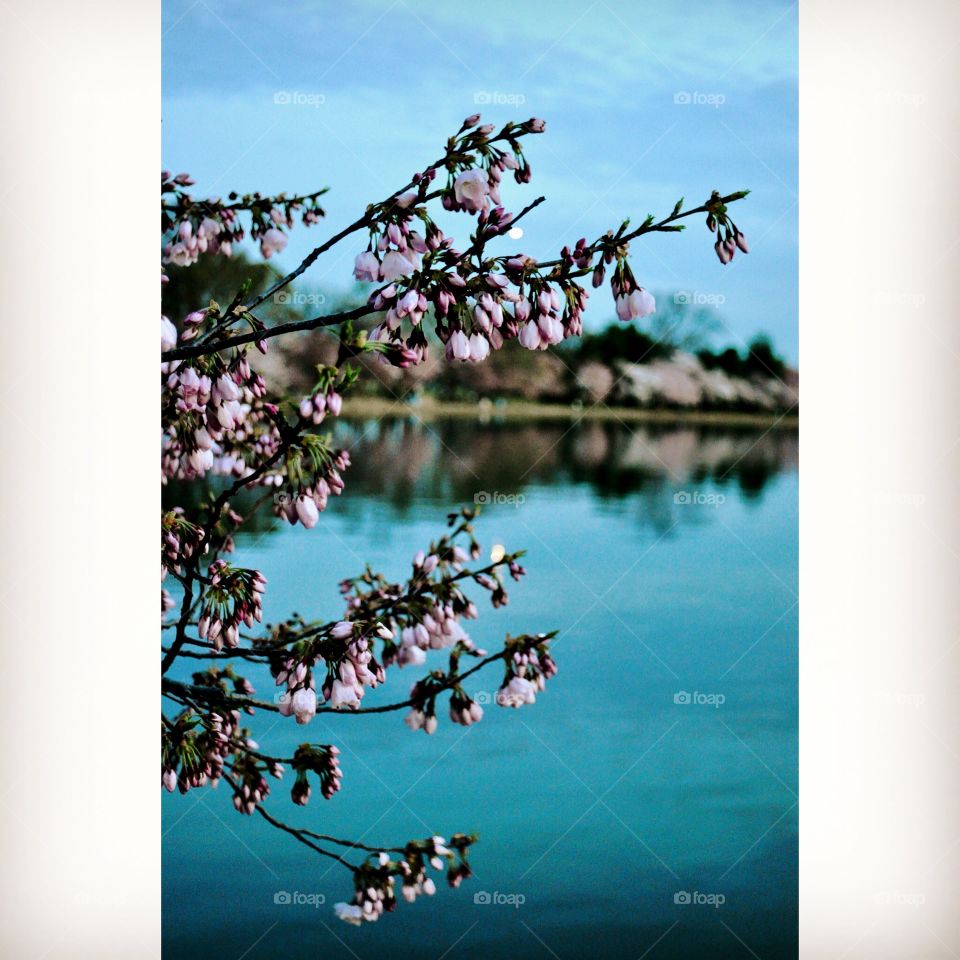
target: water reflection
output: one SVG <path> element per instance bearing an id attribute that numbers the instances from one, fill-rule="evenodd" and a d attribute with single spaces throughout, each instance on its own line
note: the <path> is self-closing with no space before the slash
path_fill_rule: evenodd
<path id="1" fill-rule="evenodd" d="M 345 496 L 335 499 L 314 531 L 281 524 L 264 508 L 259 529 L 238 537 L 238 562 L 264 570 L 271 583 L 265 599 L 268 620 L 295 609 L 321 619 L 340 615 L 339 579 L 369 563 L 389 576 L 404 576 L 414 552 L 439 533 L 446 510 L 483 492 L 526 497 L 522 510 L 494 504 L 477 525 L 481 541 L 528 549 L 528 575 L 501 611 L 484 610 L 470 631 L 479 646 L 494 647 L 507 632 L 557 628 L 560 672 L 532 710 L 489 710 L 482 724 L 463 729 L 444 722 L 433 737 L 412 734 L 395 713 L 351 718 L 318 717 L 305 735 L 340 747 L 346 773 L 344 793 L 333 802 L 294 809 L 285 784 L 272 792 L 269 803 L 280 818 L 329 833 L 374 841 L 466 829 L 479 832 L 472 884 L 402 908 L 385 921 L 349 931 L 332 918 L 332 904 L 344 896 L 345 880 L 259 820 L 237 824 L 226 795 L 164 796 L 164 956 L 178 960 L 241 957 L 269 960 L 296 952 L 335 958 L 585 958 L 683 960 L 691 956 L 789 958 L 797 954 L 797 622 L 797 433 L 633 424 L 383 419 L 337 422 L 335 439 L 353 451 Z M 304 728 L 261 716 L 253 724 L 255 736 L 287 756 L 304 739 Z M 322 893 L 328 902 L 319 910 L 275 906 L 277 890 Z M 390 671 L 377 702 L 401 699 L 413 681 L 409 671 Z M 490 907 L 473 899 L 480 891 L 524 894 L 524 909 Z M 723 908 L 698 907 L 676 897 L 685 890 L 725 896 Z M 725 497 L 716 509 L 685 509 L 682 496 Z M 683 691 L 723 696 L 723 706 L 700 706 Z M 270 677 L 248 671 L 257 690 L 270 691 Z M 497 681 L 480 674 L 470 688 L 476 694 Z"/>
<path id="2" fill-rule="evenodd" d="M 641 515 L 658 527 L 676 520 L 675 499 L 709 488 L 719 492 L 732 485 L 745 500 L 760 501 L 771 478 L 782 472 L 797 470 L 798 436 L 792 428 L 767 430 L 593 422 L 509 422 L 484 424 L 455 419 L 426 422 L 415 419 L 386 418 L 337 424 L 336 441 L 350 448 L 354 458 L 347 482 L 354 492 L 375 493 L 403 515 L 417 499 L 445 500 L 453 504 L 472 501 L 479 495 L 519 496 L 532 487 L 548 485 L 586 485 L 601 501 L 640 497 Z M 340 508 L 351 511 L 348 497 Z"/>

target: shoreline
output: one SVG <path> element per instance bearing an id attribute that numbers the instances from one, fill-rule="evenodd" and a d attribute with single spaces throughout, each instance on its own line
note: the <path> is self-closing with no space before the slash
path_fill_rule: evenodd
<path id="1" fill-rule="evenodd" d="M 510 401 L 495 403 L 483 399 L 476 403 L 422 399 L 416 404 L 373 397 L 354 397 L 343 400 L 343 417 L 380 417 L 384 416 L 413 417 L 423 420 L 446 418 L 463 418 L 483 421 L 498 420 L 525 420 L 618 421 L 626 423 L 648 423 L 699 426 L 764 427 L 770 429 L 795 430 L 799 428 L 799 416 L 795 414 L 786 415 L 777 413 L 625 408 L 598 404 L 585 407 L 524 401 Z"/>

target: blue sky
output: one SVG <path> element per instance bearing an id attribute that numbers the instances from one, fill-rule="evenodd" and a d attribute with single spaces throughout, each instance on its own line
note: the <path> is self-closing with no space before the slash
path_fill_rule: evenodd
<path id="1" fill-rule="evenodd" d="M 767 332 L 791 362 L 797 358 L 797 5 L 773 0 L 618 4 L 608 0 L 460 3 L 435 0 L 352 0 L 348 2 L 221 3 L 214 0 L 166 0 L 163 6 L 163 166 L 192 173 L 202 195 L 254 190 L 307 192 L 329 185 L 327 221 L 311 229 L 296 228 L 279 264 L 292 267 L 323 237 L 356 218 L 368 202 L 385 197 L 442 153 L 443 142 L 475 110 L 494 123 L 540 115 L 547 120 L 547 134 L 525 141 L 534 182 L 504 190 L 504 206 L 515 211 L 542 193 L 548 201 L 524 220 L 525 237 L 508 246 L 547 260 L 582 236 L 592 239 L 628 216 L 637 223 L 648 213 L 666 214 L 681 195 L 695 206 L 715 187 L 725 193 L 747 187 L 754 192 L 733 214 L 751 243 L 751 254 L 724 268 L 714 257 L 710 235 L 697 217 L 683 234 L 656 236 L 634 244 L 632 262 L 639 281 L 663 297 L 685 292 L 702 301 L 719 302 L 720 340 L 740 346 L 757 332 Z M 307 286 L 333 293 L 350 288 L 352 260 L 363 239 L 327 253 L 306 276 Z M 586 325 L 603 326 L 614 316 L 609 293 L 593 293 Z M 458 217 L 441 223 L 465 239 L 470 223 Z"/>

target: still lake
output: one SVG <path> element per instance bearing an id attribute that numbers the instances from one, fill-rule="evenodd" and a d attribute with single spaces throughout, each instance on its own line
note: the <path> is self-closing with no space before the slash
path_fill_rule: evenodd
<path id="1" fill-rule="evenodd" d="M 293 609 L 309 618 L 335 619 L 343 611 L 336 583 L 369 563 L 395 580 L 406 576 L 412 555 L 443 531 L 446 511 L 459 504 L 488 500 L 476 528 L 486 556 L 494 543 L 526 551 L 527 578 L 510 586 L 509 606 L 464 623 L 477 645 L 494 650 L 505 634 L 559 629 L 553 649 L 560 671 L 534 705 L 512 710 L 487 705 L 484 721 L 467 729 L 448 723 L 445 704 L 435 736 L 410 732 L 399 713 L 318 717 L 306 728 L 270 714 L 253 719 L 253 735 L 268 751 L 288 756 L 302 740 L 336 743 L 342 751 L 343 790 L 327 803 L 316 790 L 308 808 L 292 806 L 289 779 L 272 785 L 267 808 L 287 821 L 335 835 L 390 845 L 434 833 L 479 832 L 470 860 L 476 875 L 455 891 L 438 882 L 438 893 L 358 929 L 335 919 L 332 904 L 353 894 L 349 874 L 256 818 L 238 817 L 225 787 L 163 797 L 163 935 L 167 960 L 312 957 L 375 958 L 583 958 L 794 957 L 797 951 L 797 436 L 795 431 L 587 423 L 383 420 L 339 422 L 337 430 L 354 457 L 344 496 L 335 498 L 314 531 L 277 525 L 237 537 L 237 562 L 263 570 L 269 580 L 264 619 L 278 619 Z M 420 669 L 392 669 L 385 687 L 368 693 L 365 705 L 403 700 Z M 501 674 L 495 665 L 466 682 L 471 691 L 495 691 Z M 274 903 L 279 891 L 325 897 L 324 905 Z M 266 671 L 248 674 L 262 697 L 273 695 Z"/>

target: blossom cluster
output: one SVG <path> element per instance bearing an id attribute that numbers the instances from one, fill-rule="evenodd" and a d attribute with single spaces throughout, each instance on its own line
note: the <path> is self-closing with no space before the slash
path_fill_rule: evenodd
<path id="1" fill-rule="evenodd" d="M 553 636 L 546 634 L 541 634 L 534 637 L 525 637 L 517 638 L 507 644 L 506 669 L 504 680 L 496 695 L 496 703 L 500 706 L 517 708 L 527 704 L 533 704 L 536 699 L 536 693 L 545 690 L 546 681 L 556 676 L 557 666 L 549 651 L 549 643 Z"/>
<path id="2" fill-rule="evenodd" d="M 165 790 L 186 793 L 191 789 L 209 785 L 215 787 L 223 776 L 225 761 L 240 750 L 245 758 L 252 742 L 240 725 L 240 711 L 235 709 L 222 709 L 202 713 L 191 708 L 186 710 L 171 724 L 162 728 L 162 765 L 161 780 Z M 237 677 L 229 667 L 222 671 L 214 670 L 194 675 L 194 681 L 205 688 L 238 693 L 253 693 L 253 688 L 245 678 Z M 260 791 L 261 797 L 265 796 L 269 789 L 264 786 Z"/>
<path id="3" fill-rule="evenodd" d="M 466 852 L 476 838 L 457 833 L 448 840 L 441 836 L 434 836 L 422 841 L 412 841 L 401 851 L 382 851 L 371 857 L 354 872 L 355 895 L 351 903 L 336 903 L 334 909 L 338 918 L 353 925 L 376 921 L 383 913 L 395 911 L 397 904 L 397 879 L 403 900 L 411 904 L 421 895 L 432 896 L 436 891 L 436 884 L 428 874 L 428 867 L 436 871 L 446 870 L 447 883 L 456 888 L 462 880 L 472 875 Z"/>
<path id="4" fill-rule="evenodd" d="M 516 141 L 513 152 L 498 150 L 487 141 L 494 128 L 488 125 L 470 131 L 471 145 L 483 145 L 480 166 L 466 166 L 466 160 L 449 164 L 447 188 L 441 192 L 443 207 L 477 215 L 477 227 L 470 249 L 462 254 L 417 203 L 425 199 L 423 194 L 407 193 L 393 201 L 400 214 L 380 234 L 372 228 L 369 248 L 355 258 L 355 278 L 388 284 L 370 295 L 370 308 L 385 315 L 370 333 L 370 342 L 385 347 L 385 360 L 403 367 L 425 361 L 429 345 L 420 323 L 432 304 L 437 334 L 444 345 L 447 361 L 480 362 L 515 337 L 525 349 L 544 350 L 582 332 L 582 316 L 590 294 L 575 278 L 593 272 L 595 285 L 604 265 L 593 268 L 593 258 L 599 254 L 607 264 L 617 258 L 623 296 L 629 298 L 637 284 L 627 287 L 624 269 L 628 244 L 611 232 L 599 244 L 589 245 L 582 237 L 572 250 L 564 246 L 559 259 L 541 267 L 533 257 L 520 253 L 483 261 L 480 256 L 487 240 L 506 231 L 515 218 L 500 205 L 500 183 L 504 170 L 512 170 L 518 182 L 529 182 L 531 172 Z M 652 297 L 641 288 L 641 296 L 633 298 L 630 318 L 646 316 L 656 308 Z M 409 227 L 414 214 L 426 223 L 426 237 Z M 530 120 L 522 132 L 539 132 L 544 128 L 541 120 Z M 474 127 L 480 119 L 478 114 L 464 121 L 464 129 Z M 427 171 L 423 182 L 430 180 L 436 171 Z M 618 313 L 623 314 L 617 289 Z M 471 255 L 477 255 L 478 266 L 472 264 Z"/>
<path id="5" fill-rule="evenodd" d="M 479 570 L 470 570 L 467 565 L 481 553 L 471 531 L 475 510 L 465 509 L 447 518 L 454 530 L 414 556 L 408 581 L 398 585 L 369 570 L 340 584 L 346 603 L 346 615 L 341 621 L 315 627 L 294 620 L 272 629 L 270 636 L 254 641 L 254 649 L 262 650 L 277 686 L 285 688 L 279 699 L 280 715 L 293 717 L 302 725 L 311 721 L 323 703 L 331 710 L 359 709 L 366 691 L 384 682 L 387 668 L 424 665 L 429 651 L 447 651 L 450 672 L 434 671 L 412 687 L 407 725 L 430 733 L 436 728 L 435 699 L 439 693 L 452 688 L 451 717 L 455 723 L 470 724 L 482 718 L 482 710 L 455 680 L 461 657 L 485 658 L 488 652 L 476 647 L 462 624 L 479 616 L 476 605 L 464 592 L 460 584 L 468 579 L 489 592 L 492 606 L 499 607 L 508 601 L 500 569 L 519 581 L 524 572 L 514 555 L 507 555 Z M 515 640 L 499 657 L 528 649 Z M 469 551 L 455 541 L 457 537 L 470 536 Z"/>
<path id="6" fill-rule="evenodd" d="M 239 639 L 239 628 L 242 623 L 251 628 L 254 623 L 262 620 L 262 595 L 265 591 L 267 581 L 259 571 L 231 567 L 225 560 L 218 559 L 209 566 L 210 583 L 204 593 L 202 610 L 197 629 L 198 638 L 209 642 L 216 651 L 237 646 Z"/>
<path id="7" fill-rule="evenodd" d="M 248 460 L 252 461 L 271 456 L 279 446 L 279 437 L 274 420 L 276 408 L 265 401 L 266 386 L 261 376 L 252 371 L 246 358 L 241 356 L 228 364 L 218 358 L 206 358 L 193 365 L 171 363 L 165 379 L 161 465 L 163 478 L 194 479 L 210 473 L 227 476 L 241 476 L 246 473 Z"/>
<path id="8" fill-rule="evenodd" d="M 314 670 L 321 662 L 326 668 L 326 674 L 320 688 L 320 697 L 334 709 L 358 708 L 366 687 L 375 687 L 385 679 L 384 669 L 375 659 L 370 640 L 357 631 L 358 625 L 348 621 L 340 621 L 327 630 L 322 639 L 294 644 L 292 648 L 275 653 L 271 660 L 271 667 L 277 686 L 286 686 L 286 692 L 280 701 L 280 714 L 286 716 L 294 715 L 298 724 L 308 723 L 316 715 L 318 700 Z"/>
<path id="9" fill-rule="evenodd" d="M 297 214 L 305 226 L 317 223 L 325 214 L 317 199 L 327 191 L 323 190 L 308 195 L 289 197 L 283 194 L 268 199 L 257 193 L 241 196 L 231 193 L 226 203 L 216 196 L 201 200 L 187 194 L 183 188 L 194 185 L 194 180 L 186 173 L 174 175 L 164 170 L 161 174 L 161 231 L 167 239 L 163 249 L 164 261 L 180 267 L 194 265 L 202 254 L 232 256 L 234 245 L 244 239 L 246 232 L 240 214 L 249 214 L 251 236 L 260 241 L 261 254 L 266 258 L 283 250 L 288 241 L 283 229 L 293 227 Z"/>
<path id="10" fill-rule="evenodd" d="M 311 529 L 318 523 L 319 515 L 326 509 L 330 495 L 339 496 L 345 487 L 342 475 L 351 464 L 349 450 L 332 451 L 323 438 L 307 436 L 301 442 L 287 450 L 285 468 L 266 477 L 264 483 L 278 485 L 286 481 L 294 488 L 295 493 L 281 491 L 274 497 L 274 512 L 292 525 L 299 523 L 307 529 Z"/>
<path id="11" fill-rule="evenodd" d="M 275 516 L 311 529 L 331 497 L 342 493 L 351 455 L 315 430 L 343 410 L 343 397 L 360 373 L 349 361 L 367 351 L 400 368 L 423 363 L 431 350 L 430 327 L 449 362 L 482 362 L 512 339 L 528 350 L 545 350 L 581 333 L 589 293 L 609 277 L 616 313 L 622 321 L 643 320 L 656 310 L 655 298 L 637 281 L 630 263 L 630 241 L 647 232 L 681 230 L 675 220 L 704 211 L 722 264 L 748 247 L 726 206 L 746 194 L 714 195 L 702 206 L 655 221 L 652 215 L 631 232 L 628 220 L 590 243 L 583 237 L 548 261 L 519 252 L 488 256 L 487 244 L 503 235 L 544 198 L 515 213 L 504 207 L 505 181 L 528 184 L 532 173 L 520 141 L 546 128 L 539 118 L 496 128 L 474 114 L 447 143 L 443 156 L 306 258 L 296 270 L 252 296 L 246 284 L 225 309 L 213 302 L 180 318 L 161 314 L 162 479 L 204 483 L 217 476 L 227 485 L 219 494 L 205 485 L 198 510 L 172 507 L 161 516 L 161 570 L 183 588 L 181 610 L 163 660 L 164 673 L 182 654 L 212 660 L 189 684 L 165 678 L 164 693 L 184 709 L 173 719 L 163 718 L 161 780 L 165 790 L 182 792 L 226 779 L 238 813 L 257 811 L 317 851 L 317 840 L 372 852 L 354 871 L 354 899 L 335 906 L 342 920 L 360 925 L 436 889 L 428 870 L 445 870 L 451 887 L 471 875 L 466 853 L 475 838 L 459 834 L 411 842 L 402 848 L 373 848 L 280 825 L 261 805 L 288 762 L 296 772 L 290 795 L 297 806 L 308 803 L 314 776 L 327 800 L 340 789 L 342 775 L 336 746 L 302 743 L 291 760 L 264 754 L 241 723 L 242 714 L 270 708 L 305 725 L 321 710 L 408 710 L 404 721 L 413 730 L 436 731 L 438 698 L 449 697 L 449 721 L 466 727 L 483 719 L 483 708 L 463 685 L 470 675 L 496 661 L 505 665 L 495 704 L 513 708 L 531 704 L 558 670 L 549 649 L 554 633 L 507 637 L 504 648 L 490 655 L 474 643 L 465 626 L 479 615 L 466 590 L 470 583 L 486 592 L 494 609 L 507 604 L 506 575 L 518 582 L 525 573 L 517 554 L 504 554 L 481 568 L 471 508 L 447 515 L 449 532 L 414 555 L 408 575 L 398 584 L 371 570 L 340 583 L 345 610 L 336 622 L 307 623 L 296 614 L 242 647 L 240 630 L 260 622 L 266 580 L 260 572 L 228 564 L 220 555 L 233 551 L 233 534 L 270 497 Z M 203 255 L 229 255 L 248 234 L 266 260 L 281 252 L 298 217 L 307 226 L 322 218 L 321 191 L 303 196 L 249 194 L 199 200 L 187 193 L 191 177 L 162 173 L 161 218 L 164 263 L 187 268 Z M 342 314 L 272 326 L 254 311 L 338 241 L 365 229 L 367 241 L 354 260 L 354 278 L 375 285 L 364 304 Z M 337 366 L 320 366 L 316 384 L 299 399 L 274 400 L 246 357 L 251 345 L 265 353 L 271 336 L 340 324 Z M 390 668 L 422 667 L 442 657 L 447 661 L 413 683 L 405 702 L 365 709 L 365 693 L 383 683 Z M 273 704 L 255 700 L 250 682 L 234 673 L 229 661 L 240 658 L 267 667 L 281 695 Z M 472 234 L 463 246 L 440 229 L 430 212 L 432 202 L 473 218 Z M 261 488 L 252 510 L 235 495 L 245 488 Z M 377 314 L 370 333 L 353 329 L 352 319 Z M 162 614 L 176 607 L 174 594 L 162 588 Z"/>
<path id="12" fill-rule="evenodd" d="M 182 507 L 175 507 L 161 517 L 161 582 L 165 579 L 168 572 L 181 573 L 184 563 L 191 558 L 204 536 L 203 528 L 187 519 L 185 511 Z"/>
<path id="13" fill-rule="evenodd" d="M 340 790 L 342 774 L 338 759 L 340 751 L 335 745 L 316 745 L 305 743 L 298 747 L 293 759 L 293 767 L 297 775 L 291 791 L 291 796 L 294 803 L 303 806 L 308 803 L 311 793 L 311 788 L 307 774 L 311 772 L 319 776 L 322 796 L 330 800 L 334 794 Z"/>
<path id="14" fill-rule="evenodd" d="M 738 249 L 745 254 L 749 253 L 749 247 L 745 236 L 729 216 L 727 205 L 721 201 L 718 195 L 715 191 L 708 205 L 708 213 L 705 221 L 708 230 L 716 235 L 714 250 L 721 264 L 725 265 L 732 261 Z"/>

